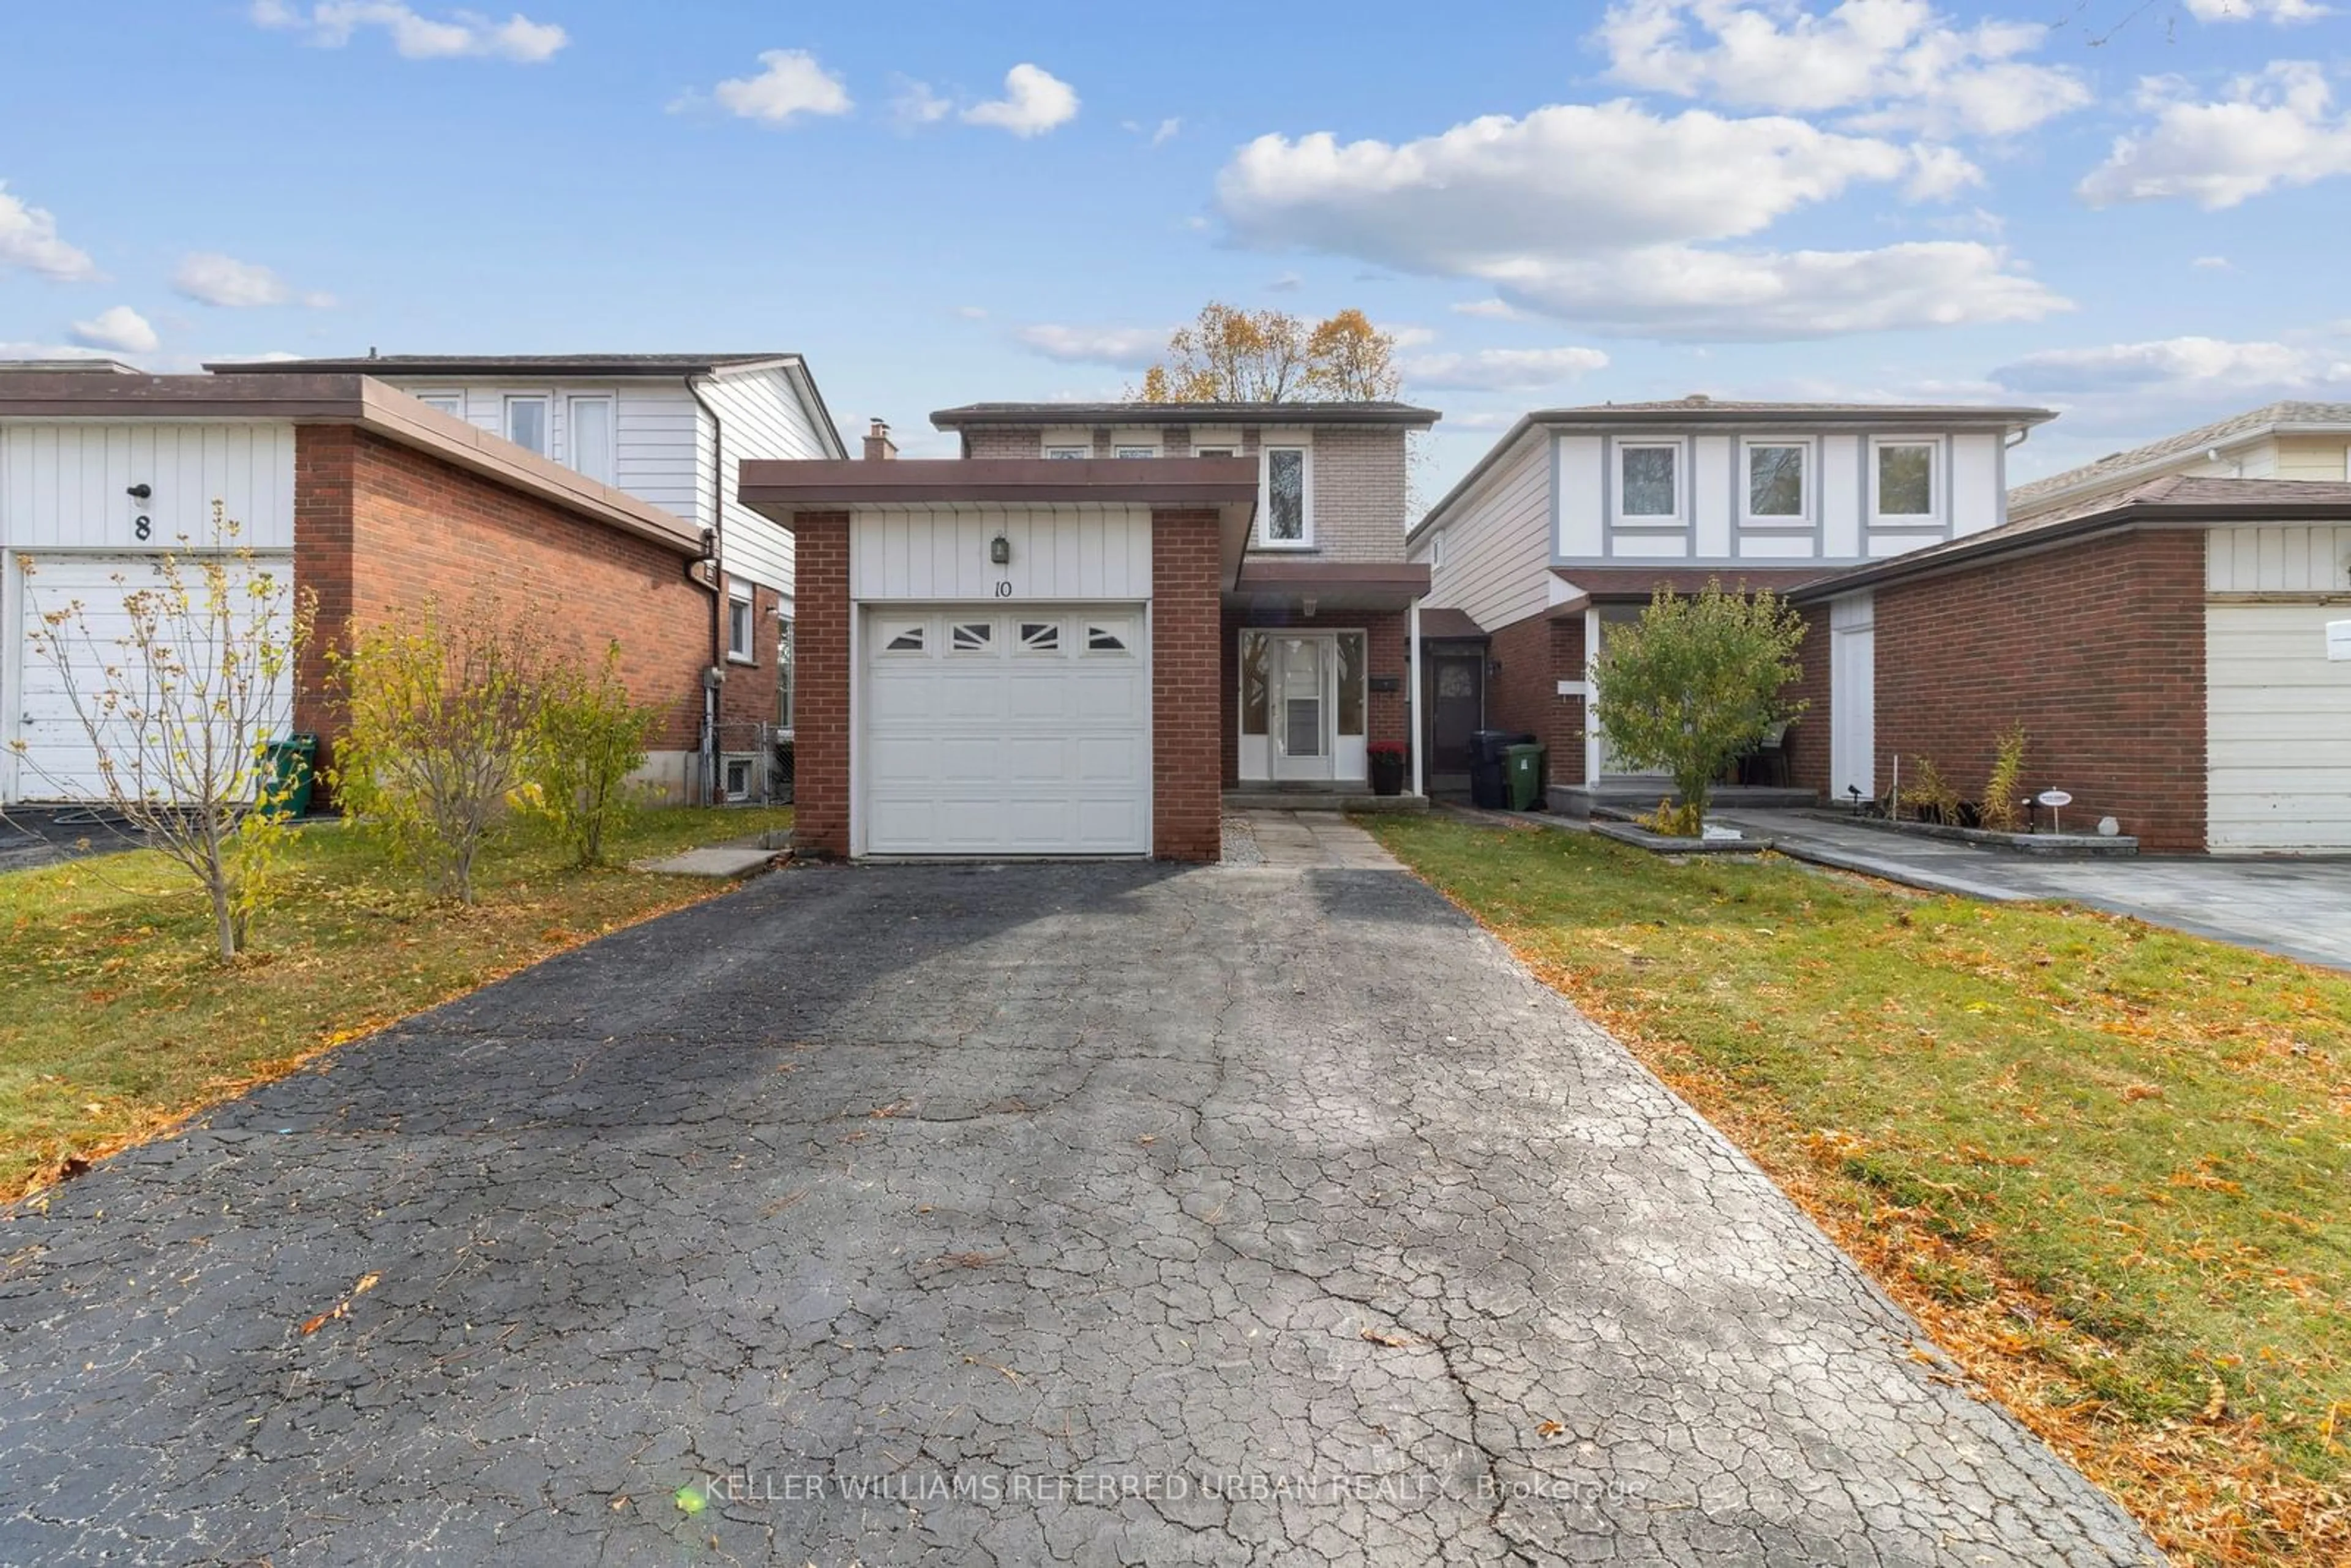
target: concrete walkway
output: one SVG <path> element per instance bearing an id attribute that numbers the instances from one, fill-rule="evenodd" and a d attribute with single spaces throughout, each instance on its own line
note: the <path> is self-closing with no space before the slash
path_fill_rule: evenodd
<path id="1" fill-rule="evenodd" d="M 1286 870 L 1312 868 L 1402 871 L 1401 865 L 1373 836 L 1339 812 L 1252 810 L 1236 813 L 1242 831 L 1258 853 L 1254 863 Z"/>
<path id="2" fill-rule="evenodd" d="M 1966 1383 L 1752 1165 L 1455 907 L 1412 876 L 1324 864 L 1237 872 L 1123 863 L 799 869 L 604 939 L 336 1053 L 0 1218 L 0 1563 L 1014 1563 L 2104 1565 L 2159 1561 L 2127 1517 Z M 1303 831 L 1327 860 L 1354 852 L 1318 821 Z"/>
<path id="3" fill-rule="evenodd" d="M 2351 970 L 2351 859 L 2147 856 L 2068 860 L 2021 855 L 1962 843 L 1843 823 L 1806 811 L 1724 811 L 1715 820 L 1776 840 L 1781 852 L 1819 863 L 1928 888 L 1990 900 L 2064 899 L 2210 938 L 2332 967 Z"/>

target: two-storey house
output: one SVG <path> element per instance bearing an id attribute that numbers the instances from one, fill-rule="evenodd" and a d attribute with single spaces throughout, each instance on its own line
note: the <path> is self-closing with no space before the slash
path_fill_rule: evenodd
<path id="1" fill-rule="evenodd" d="M 935 424 L 959 436 L 963 455 L 953 460 L 751 464 L 742 499 L 797 534 L 800 693 L 797 838 L 817 851 L 852 855 L 1146 854 L 1213 861 L 1224 789 L 1363 790 L 1374 744 L 1407 741 L 1413 616 L 1429 574 L 1404 559 L 1407 436 L 1439 415 L 1395 402 L 1243 404 L 974 404 L 935 413 Z M 892 456 L 884 439 L 868 442 L 870 457 Z"/>
<path id="2" fill-rule="evenodd" d="M 708 665 L 721 674 L 709 696 L 705 768 L 719 794 L 737 798 L 759 789 L 776 733 L 791 733 L 792 675 L 792 537 L 738 500 L 740 464 L 747 459 L 838 459 L 848 454 L 807 366 L 795 353 L 721 354 L 388 355 L 212 365 L 212 371 L 239 374 L 360 374 L 400 389 L 425 404 L 657 507 L 709 535 Z"/>
<path id="3" fill-rule="evenodd" d="M 1532 732 L 1546 745 L 1553 807 L 1575 812 L 1609 795 L 1654 803 L 1657 784 L 1610 757 L 1588 712 L 1588 661 L 1604 651 L 1611 627 L 1634 622 L 1658 586 L 1692 592 L 1709 580 L 1784 591 L 1859 566 L 1997 528 L 2005 521 L 2005 452 L 2052 413 L 2032 408 L 1730 402 L 1696 396 L 1677 401 L 1546 409 L 1524 416 L 1411 531 L 1410 558 L 1431 570 L 1422 739 L 1437 782 L 1449 785 L 1468 770 L 1468 736 L 1479 727 Z M 1834 765 L 1834 787 L 1875 774 L 1866 726 L 1856 712 L 1840 725 L 1831 714 L 1809 714 L 1786 739 L 1796 779 Z M 1826 656 L 1853 658 L 1864 652 L 1839 625 Z"/>
<path id="4" fill-rule="evenodd" d="M 2278 402 L 2097 459 L 2094 462 L 2013 487 L 2009 494 L 2010 517 L 2021 521 L 2060 508 L 2075 509 L 2092 502 L 2113 498 L 2150 481 L 2171 476 L 2238 479 L 2338 482 L 2351 481 L 2351 402 Z"/>

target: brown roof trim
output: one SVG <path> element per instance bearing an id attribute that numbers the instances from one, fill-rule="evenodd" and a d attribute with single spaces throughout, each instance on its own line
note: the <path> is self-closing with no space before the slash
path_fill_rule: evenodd
<path id="1" fill-rule="evenodd" d="M 967 404 L 932 412 L 931 423 L 943 431 L 976 426 L 1230 424 L 1270 425 L 1366 424 L 1427 427 L 1443 418 L 1439 411 L 1395 402 L 1122 402 L 1114 403 L 988 402 Z"/>
<path id="2" fill-rule="evenodd" d="M 2011 555 L 2079 542 L 2096 535 L 2147 527 L 2193 527 L 2219 523 L 2304 522 L 2351 523 L 2351 501 L 2294 502 L 2124 501 L 2106 508 L 2039 525 L 2034 519 L 1941 546 L 1848 570 L 1818 581 L 1789 597 L 1809 603 L 1894 581 L 1967 569 Z M 2294 486 L 2302 481 L 2250 481 Z"/>
<path id="3" fill-rule="evenodd" d="M 1687 424 L 1699 425 L 1740 424 L 1767 426 L 1932 424 L 1946 428 L 1975 425 L 2034 426 L 2058 417 L 2053 410 L 2026 406 L 1961 404 L 1871 404 L 1737 402 L 1709 402 L 1586 405 L 1536 410 L 1527 416 L 1531 421 L 1549 425 Z"/>
<path id="4" fill-rule="evenodd" d="M 1820 580 L 1826 573 L 1819 565 L 1796 568 L 1694 567 L 1633 568 L 1552 567 L 1552 575 L 1574 588 L 1590 602 L 1646 602 L 1660 587 L 1680 595 L 1697 594 L 1718 580 L 1727 589 L 1767 590 L 1792 597 L 1796 588 Z"/>
<path id="5" fill-rule="evenodd" d="M 1429 591 L 1432 570 L 1426 562 L 1347 562 L 1281 558 L 1260 550 L 1242 561 L 1236 584 L 1237 591 L 1312 593 L 1318 591 L 1367 591 L 1418 596 Z"/>
<path id="6" fill-rule="evenodd" d="M 1486 641 L 1489 635 L 1468 613 L 1456 607 L 1423 607 L 1419 619 L 1421 641 Z"/>
<path id="7" fill-rule="evenodd" d="M 704 553 L 702 532 L 674 514 L 577 473 L 371 378 L 357 375 L 95 376 L 85 374 L 0 374 L 0 422 L 19 419 L 249 421 L 351 425 L 480 475 L 492 481 L 691 557 Z"/>
<path id="8" fill-rule="evenodd" d="M 1020 505 L 1048 503 L 1221 507 L 1256 501 L 1259 466 L 1252 458 L 1053 459 L 745 460 L 740 465 L 737 494 L 744 504 L 762 510 L 864 506 Z"/>
<path id="9" fill-rule="evenodd" d="M 800 355 L 785 352 L 721 354 L 411 355 L 325 357 L 280 361 L 206 362 L 204 370 L 224 374 L 297 375 L 328 373 L 414 376 L 498 376 L 532 372 L 566 377 L 631 378 L 672 378 L 698 373 L 720 375 L 800 363 Z"/>

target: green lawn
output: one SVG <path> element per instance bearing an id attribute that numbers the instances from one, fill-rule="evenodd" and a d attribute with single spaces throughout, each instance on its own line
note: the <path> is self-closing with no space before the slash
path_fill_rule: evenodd
<path id="1" fill-rule="evenodd" d="M 230 968 L 212 957 L 208 907 L 191 879 L 160 856 L 141 851 L 0 876 L 0 928 L 7 932 L 0 968 L 0 1198 L 6 1198 L 286 1070 L 311 1053 L 415 1012 L 593 936 L 721 891 L 728 884 L 614 871 L 570 871 L 544 834 L 523 823 L 507 829 L 479 873 L 477 905 L 464 910 L 429 903 L 388 867 L 375 840 L 325 821 L 302 830 L 288 853 L 283 900 L 256 925 L 253 953 Z M 790 811 L 670 810 L 644 813 L 611 854 L 616 863 L 789 825 Z"/>
<path id="2" fill-rule="evenodd" d="M 1918 896 L 1779 862 L 1675 864 L 1581 833 L 1477 829 L 1440 818 L 1384 817 L 1367 823 L 1386 845 L 1605 1021 L 1779 1178 L 1978 1372 L 2148 1519 L 2173 1551 L 2207 1561 L 2320 1560 L 2351 1549 L 2343 1496 L 2351 1437 L 2351 977 L 2090 913 Z"/>

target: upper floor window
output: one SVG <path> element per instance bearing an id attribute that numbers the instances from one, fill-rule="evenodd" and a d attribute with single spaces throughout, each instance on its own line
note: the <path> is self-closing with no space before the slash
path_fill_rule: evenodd
<path id="1" fill-rule="evenodd" d="M 1432 568 L 1442 568 L 1445 559 L 1445 530 L 1440 528 L 1434 531 L 1430 537 L 1428 562 Z"/>
<path id="2" fill-rule="evenodd" d="M 505 401 L 505 434 L 507 440 L 544 456 L 549 449 L 549 399 L 544 396 L 508 396 Z"/>
<path id="3" fill-rule="evenodd" d="M 568 401 L 570 465 L 582 475 L 608 485 L 614 481 L 613 399 L 602 396 L 579 396 Z"/>
<path id="4" fill-rule="evenodd" d="M 1114 439 L 1113 450 L 1116 458 L 1155 458 L 1160 455 L 1161 448 L 1156 438 L 1121 434 Z"/>
<path id="5" fill-rule="evenodd" d="M 1042 451 L 1047 459 L 1065 459 L 1077 460 L 1092 458 L 1092 451 L 1090 446 L 1065 444 L 1047 444 Z"/>
<path id="6" fill-rule="evenodd" d="M 1212 444 L 1193 447 L 1192 452 L 1193 456 L 1205 457 L 1230 458 L 1238 455 L 1238 448 L 1228 444 Z"/>
<path id="7" fill-rule="evenodd" d="M 1681 516 L 1679 471 L 1681 449 L 1678 444 L 1629 444 L 1619 446 L 1619 515 L 1626 518 L 1677 519 Z"/>
<path id="8" fill-rule="evenodd" d="M 1263 544 L 1304 547 L 1311 544 L 1310 451 L 1302 446 L 1269 446 L 1264 449 L 1260 538 Z"/>
<path id="9" fill-rule="evenodd" d="M 1887 519 L 1931 520 L 1937 514 L 1936 477 L 1938 444 L 1930 440 L 1882 440 L 1873 444 L 1873 512 L 1876 517 Z"/>
<path id="10" fill-rule="evenodd" d="M 1745 444 L 1746 486 L 1746 520 L 1765 523 L 1794 523 L 1807 521 L 1810 516 L 1810 487 L 1809 443 L 1760 438 Z"/>
<path id="11" fill-rule="evenodd" d="M 422 392 L 413 394 L 420 401 L 440 412 L 462 418 L 465 413 L 465 396 L 460 392 Z"/>

